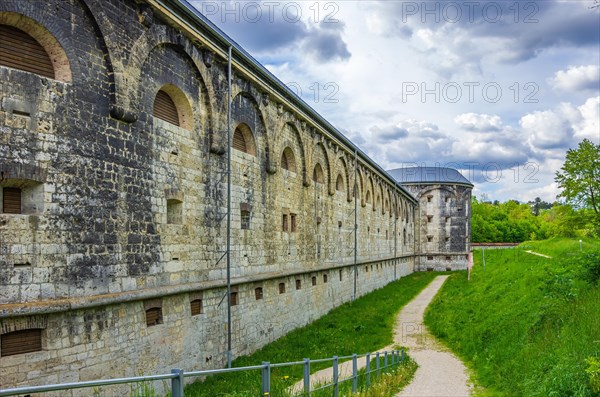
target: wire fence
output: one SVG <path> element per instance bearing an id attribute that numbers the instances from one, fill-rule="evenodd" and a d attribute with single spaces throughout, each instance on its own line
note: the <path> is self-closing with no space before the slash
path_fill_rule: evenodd
<path id="1" fill-rule="evenodd" d="M 170 396 L 175 397 L 184 397 L 184 379 L 194 377 L 204 377 L 212 375 L 248 371 L 261 371 L 261 390 L 263 396 L 271 396 L 271 369 L 276 368 L 303 365 L 303 372 L 302 387 L 298 390 L 290 389 L 290 396 L 309 396 L 311 392 L 331 388 L 333 397 L 338 397 L 339 385 L 348 381 L 352 381 L 352 392 L 356 392 L 358 388 L 359 368 L 358 359 L 364 357 L 365 361 L 364 367 L 365 387 L 369 388 L 371 384 L 371 374 L 375 373 L 377 375 L 388 368 L 397 366 L 404 362 L 406 352 L 402 349 L 389 351 L 328 358 L 312 360 L 308 358 L 294 362 L 274 363 L 264 362 L 260 365 L 209 370 L 183 372 L 181 369 L 172 369 L 171 373 L 155 375 L 119 378 L 70 383 L 56 384 L 15 388 L 0 390 L 0 397 L 21 395 L 86 388 L 97 388 L 103 386 L 126 384 L 136 384 L 160 380 L 170 382 Z M 330 382 L 315 384 L 314 379 L 311 380 L 311 364 L 322 363 L 331 362 L 333 375 Z M 340 362 L 344 360 L 351 360 L 351 372 L 349 376 L 340 378 Z"/>

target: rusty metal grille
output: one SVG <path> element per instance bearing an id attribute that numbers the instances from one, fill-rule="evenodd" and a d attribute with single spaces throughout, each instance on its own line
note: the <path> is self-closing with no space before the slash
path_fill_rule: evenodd
<path id="1" fill-rule="evenodd" d="M 0 357 L 33 352 L 42 350 L 41 329 L 28 329 L 24 330 L 16 331 L 4 334 L 0 336 L 1 345 L 0 348 Z"/>
<path id="2" fill-rule="evenodd" d="M 54 69 L 50 58 L 44 48 L 32 37 L 23 31 L 14 27 L 6 25 L 0 25 L 0 65 L 9 67 L 37 74 L 46 77 L 54 79 L 55 77 Z"/>
<path id="3" fill-rule="evenodd" d="M 5 187 L 3 190 L 3 212 L 6 213 L 16 214 L 20 214 L 22 210 L 21 205 L 21 189 L 17 188 Z"/>
<path id="4" fill-rule="evenodd" d="M 154 103 L 154 107 L 153 114 L 154 116 L 170 123 L 174 125 L 179 126 L 179 116 L 177 108 L 175 104 L 169 94 L 162 90 L 157 93 Z"/>

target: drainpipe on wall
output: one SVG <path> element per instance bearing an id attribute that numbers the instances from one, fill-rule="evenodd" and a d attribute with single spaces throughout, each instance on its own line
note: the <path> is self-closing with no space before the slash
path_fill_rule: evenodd
<path id="1" fill-rule="evenodd" d="M 226 274 L 227 282 L 227 362 L 228 368 L 231 368 L 232 358 L 232 342 L 231 319 L 231 273 L 230 258 L 231 236 L 231 141 L 232 137 L 231 130 L 232 85 L 232 47 L 230 46 L 228 50 L 228 89 L 227 124 L 227 204 L 227 239 L 226 258 L 227 270 Z"/>
<path id="2" fill-rule="evenodd" d="M 396 204 L 393 212 L 394 220 L 394 279 L 397 280 L 397 236 L 398 238 L 397 223 L 398 217 L 396 213 L 397 208 L 398 206 L 396 202 Z M 396 193 L 397 197 L 399 197 L 399 194 L 397 190 Z"/>
<path id="3" fill-rule="evenodd" d="M 357 271 L 357 227 L 358 229 L 357 222 L 357 152 L 355 148 L 354 176 L 354 235 L 354 281 L 353 300 L 356 300 L 357 290 L 357 276 L 358 278 Z"/>

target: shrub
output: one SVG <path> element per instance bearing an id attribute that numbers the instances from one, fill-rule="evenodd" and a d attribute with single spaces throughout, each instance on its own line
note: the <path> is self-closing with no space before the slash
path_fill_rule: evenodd
<path id="1" fill-rule="evenodd" d="M 600 360 L 595 357 L 589 357 L 585 360 L 588 365 L 585 371 L 588 375 L 591 388 L 594 393 L 600 393 Z"/>

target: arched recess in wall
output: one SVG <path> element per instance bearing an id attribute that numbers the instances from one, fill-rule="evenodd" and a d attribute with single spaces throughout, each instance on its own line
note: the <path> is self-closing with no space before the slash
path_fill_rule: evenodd
<path id="1" fill-rule="evenodd" d="M 194 120 L 193 111 L 189 100 L 183 91 L 177 87 L 171 84 L 167 84 L 162 86 L 156 94 L 153 106 L 153 116 L 161 119 L 179 127 L 184 128 L 188 130 L 192 130 L 194 126 Z"/>
<path id="2" fill-rule="evenodd" d="M 371 191 L 369 190 L 367 190 L 365 197 L 365 203 L 369 205 L 373 204 L 372 203 L 372 198 Z"/>
<path id="3" fill-rule="evenodd" d="M 344 179 L 341 173 L 338 173 L 336 179 L 336 191 L 339 192 L 343 193 L 346 192 Z"/>
<path id="4" fill-rule="evenodd" d="M 155 143 L 153 150 L 177 150 L 180 142 L 174 139 L 177 135 L 170 134 L 163 131 L 164 128 L 169 129 L 169 125 L 177 126 L 193 132 L 184 138 L 196 140 L 200 150 L 207 150 L 207 145 L 202 145 L 203 134 L 206 109 L 201 100 L 204 89 L 197 69 L 191 58 L 178 46 L 168 44 L 155 47 L 145 58 L 145 62 L 142 67 L 142 80 L 139 85 L 140 91 L 137 95 L 141 101 L 140 105 L 141 111 L 144 115 L 143 120 L 154 120 L 154 126 L 162 128 L 152 132 L 152 139 L 144 140 L 149 144 Z M 174 107 L 177 112 L 172 112 Z"/>
<path id="5" fill-rule="evenodd" d="M 71 64 L 64 47 L 55 37 L 58 32 L 51 32 L 32 18 L 15 12 L 8 12 L 0 11 L 0 65 L 24 71 L 68 83 L 73 82 L 73 76 Z"/>
<path id="6" fill-rule="evenodd" d="M 291 150 L 293 156 L 294 156 L 295 172 L 300 175 L 302 184 L 306 186 L 307 182 L 306 179 L 307 175 L 305 163 L 305 159 L 304 148 L 300 134 L 295 126 L 291 122 L 286 122 L 277 130 L 281 132 L 275 135 L 277 139 L 275 146 L 280 156 L 277 160 L 279 160 L 279 167 L 283 169 L 282 161 L 286 150 Z"/>
<path id="7" fill-rule="evenodd" d="M 235 96 L 232 102 L 232 115 L 233 125 L 237 127 L 244 124 L 247 128 L 246 132 L 250 131 L 254 142 L 254 153 L 258 158 L 261 164 L 268 168 L 270 160 L 269 146 L 264 119 L 263 115 L 254 97 L 246 92 L 241 92 Z"/>
<path id="8" fill-rule="evenodd" d="M 312 157 L 312 163 L 315 164 L 319 163 L 322 167 L 323 177 L 324 178 L 323 183 L 325 185 L 326 191 L 329 195 L 335 194 L 335 190 L 332 190 L 333 184 L 332 185 L 331 164 L 327 152 L 321 142 L 320 142 L 315 145 Z"/>
<path id="9" fill-rule="evenodd" d="M 357 199 L 359 204 L 363 207 L 366 205 L 365 196 L 365 191 L 364 187 L 365 185 L 363 173 L 361 169 L 357 168 L 356 176 L 356 180 L 358 188 L 358 192 Z"/>
<path id="10" fill-rule="evenodd" d="M 296 157 L 292 149 L 288 146 L 286 146 L 282 153 L 280 161 L 280 167 L 284 170 L 289 171 L 290 173 L 297 174 Z"/>
<path id="11" fill-rule="evenodd" d="M 350 180 L 349 170 L 346 162 L 343 156 L 339 156 L 336 165 L 337 174 L 342 176 L 344 185 L 343 187 L 343 191 L 346 192 L 346 200 L 351 203 L 352 199 L 352 192 L 350 188 L 351 185 Z M 336 191 L 338 191 L 337 184 L 337 176 L 336 179 Z"/>
<path id="12" fill-rule="evenodd" d="M 316 163 L 314 168 L 313 170 L 313 174 L 312 178 L 313 182 L 323 184 L 325 183 L 325 178 L 324 174 L 323 169 L 320 164 L 321 163 Z"/>
<path id="13" fill-rule="evenodd" d="M 220 133 L 218 142 L 213 142 L 214 119 L 215 112 L 214 103 L 211 99 L 215 97 L 212 81 L 208 70 L 211 66 L 205 63 L 199 49 L 184 35 L 172 27 L 162 25 L 160 21 L 155 19 L 151 8 L 144 4 L 140 4 L 138 11 L 140 19 L 147 27 L 132 45 L 125 64 L 115 68 L 115 111 L 125 117 L 125 121 L 134 121 L 139 113 L 139 104 L 143 102 L 143 97 L 139 97 L 137 93 L 143 93 L 143 82 L 145 78 L 143 70 L 152 52 L 161 47 L 170 46 L 183 55 L 194 65 L 194 77 L 198 79 L 199 94 L 193 96 L 193 103 L 201 103 L 202 107 L 199 112 L 195 110 L 195 115 L 201 118 L 194 123 L 205 133 L 207 146 L 210 144 L 211 151 L 223 154 L 226 149 L 226 141 Z M 100 9 L 98 13 L 99 24 L 111 31 L 106 38 L 109 48 L 122 47 L 122 40 L 114 33 L 120 30 L 112 28 L 111 19 L 106 17 L 104 12 L 100 11 L 103 7 L 98 0 L 84 0 L 94 4 L 94 8 Z M 213 151 L 213 143 L 216 145 Z"/>
<path id="14" fill-rule="evenodd" d="M 374 186 L 373 181 L 370 175 L 367 178 L 366 194 L 369 194 L 368 200 L 365 196 L 365 200 L 367 204 L 369 204 L 373 205 L 374 199 Z"/>
<path id="15" fill-rule="evenodd" d="M 232 138 L 232 148 L 239 151 L 253 156 L 257 156 L 257 151 L 255 139 L 253 134 L 249 126 L 245 123 L 241 123 L 236 126 Z"/>

